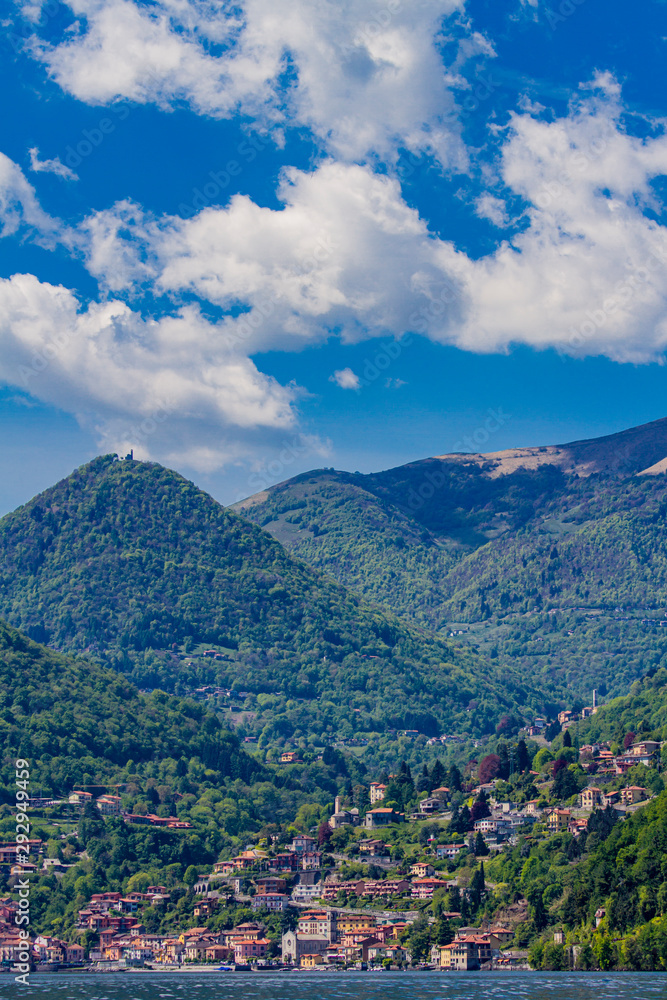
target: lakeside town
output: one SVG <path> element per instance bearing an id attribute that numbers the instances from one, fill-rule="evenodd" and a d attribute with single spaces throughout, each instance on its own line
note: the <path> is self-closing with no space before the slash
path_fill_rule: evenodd
<path id="1" fill-rule="evenodd" d="M 293 829 L 265 837 L 210 865 L 194 865 L 174 874 L 169 884 L 152 884 L 148 872 L 130 876 L 125 891 L 89 892 L 68 935 L 37 933 L 30 945 L 32 966 L 40 971 L 83 968 L 99 971 L 131 969 L 424 969 L 459 971 L 530 968 L 530 958 L 522 928 L 529 912 L 527 899 L 510 895 L 485 874 L 495 859 L 515 848 L 561 837 L 561 846 L 576 858 L 578 843 L 597 836 L 601 826 L 621 821 L 643 806 L 659 789 L 663 742 L 627 734 L 621 746 L 603 742 L 572 747 L 572 713 L 563 712 L 558 747 L 520 741 L 514 750 L 520 774 L 507 774 L 507 747 L 480 760 L 467 780 L 456 766 L 424 768 L 412 810 L 402 811 L 393 804 L 398 787 L 414 788 L 415 782 L 408 766 L 367 787 L 368 808 L 362 811 L 343 794 L 336 797 L 331 814 L 305 833 Z M 94 815 L 99 822 L 125 828 L 162 830 L 177 838 L 192 830 L 192 821 L 175 816 L 125 810 L 122 795 L 97 795 L 79 788 L 64 801 L 33 797 L 30 808 L 41 815 L 77 815 L 80 827 Z M 19 878 L 60 880 L 87 860 L 76 830 L 53 840 L 30 839 L 28 861 L 18 859 L 26 845 L 0 844 L 0 865 L 10 889 Z M 0 899 L 0 955 L 3 969 L 9 969 L 23 945 L 16 933 L 17 901 L 10 896 Z M 554 944 L 564 945 L 564 931 L 553 931 Z M 595 912 L 596 927 L 605 922 L 604 908 Z"/>

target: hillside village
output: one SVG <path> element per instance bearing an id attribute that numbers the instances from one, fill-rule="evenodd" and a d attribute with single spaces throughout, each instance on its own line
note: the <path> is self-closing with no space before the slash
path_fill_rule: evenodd
<path id="1" fill-rule="evenodd" d="M 361 810 L 340 794 L 331 812 L 308 831 L 278 831 L 211 865 L 174 866 L 169 884 L 151 884 L 149 873 L 130 876 L 124 890 L 85 892 L 74 924 L 63 938 L 43 925 L 32 941 L 32 958 L 36 969 L 224 966 L 244 969 L 271 966 L 307 969 L 420 967 L 456 971 L 529 966 L 528 901 L 517 892 L 509 894 L 485 874 L 507 853 L 557 841 L 576 860 L 585 843 L 634 812 L 663 787 L 660 773 L 663 742 L 627 734 L 622 748 L 601 742 L 573 748 L 566 718 L 561 733 L 550 747 L 520 741 L 510 755 L 506 743 L 477 763 L 467 781 L 456 765 L 446 768 L 439 761 L 415 780 L 407 765 L 367 787 L 368 809 Z M 117 831 L 124 828 L 164 830 L 172 837 L 187 836 L 194 823 L 184 817 L 135 812 L 125 806 L 123 796 L 74 790 L 66 801 L 33 798 L 32 811 L 44 817 L 75 813 L 79 827 L 58 840 L 31 839 L 29 862 L 20 861 L 18 843 L 0 844 L 0 862 L 6 888 L 11 889 L 20 876 L 48 886 L 86 868 L 86 854 L 77 836 L 91 817 Z M 11 896 L 0 900 L 0 945 L 3 967 L 10 966 L 20 945 L 14 922 L 18 904 Z M 563 930 L 555 929 L 552 940 L 563 945 Z M 518 764 L 517 773 L 507 773 L 509 759 Z M 595 918 L 604 921 L 604 909 Z"/>

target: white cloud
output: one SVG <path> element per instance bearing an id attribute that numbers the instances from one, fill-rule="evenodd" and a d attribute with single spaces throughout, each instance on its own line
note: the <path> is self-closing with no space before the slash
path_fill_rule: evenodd
<path id="1" fill-rule="evenodd" d="M 465 0 L 423 0 L 417 5 L 398 0 L 250 0 L 222 5 L 211 0 L 158 0 L 148 6 L 128 0 L 67 0 L 77 19 L 76 27 L 57 45 L 33 38 L 32 53 L 45 62 L 52 76 L 63 89 L 89 104 L 107 104 L 118 97 L 170 107 L 185 101 L 199 114 L 226 117 L 240 112 L 268 128 L 285 121 L 310 128 L 339 158 L 356 159 L 372 153 L 392 157 L 399 146 L 429 150 L 445 164 L 464 163 L 464 150 L 458 139 L 451 87 L 459 81 L 460 60 L 491 53 L 491 45 L 478 33 L 469 31 L 449 66 L 444 67 L 438 43 L 443 21 L 463 10 Z"/>
<path id="2" fill-rule="evenodd" d="M 34 190 L 16 163 L 0 152 L 0 236 L 7 236 L 15 233 L 24 226 L 30 227 L 47 237 L 54 229 L 54 224 L 39 204 Z"/>
<path id="3" fill-rule="evenodd" d="M 228 310 L 241 304 L 250 311 L 226 322 L 227 334 L 246 351 L 301 347 L 304 343 L 321 341 L 334 331 L 347 342 L 387 333 L 399 336 L 411 325 L 413 311 L 430 307 L 433 291 L 442 285 L 442 262 L 454 252 L 430 238 L 423 220 L 403 202 L 398 183 L 363 167 L 327 162 L 312 173 L 288 170 L 278 191 L 285 206 L 281 211 L 259 207 L 246 197 L 236 196 L 225 209 L 206 209 L 190 221 L 174 217 L 158 220 L 144 216 L 136 207 L 124 204 L 90 218 L 84 227 L 89 270 L 113 291 L 150 284 L 161 294 L 193 294 Z M 457 315 L 457 305 L 444 311 L 440 303 L 438 317 Z"/>
<path id="4" fill-rule="evenodd" d="M 488 193 L 485 193 L 477 198 L 475 205 L 475 209 L 478 216 L 486 218 L 499 228 L 507 227 L 509 220 L 505 203 L 500 199 Z"/>
<path id="5" fill-rule="evenodd" d="M 249 357 L 266 350 L 295 349 L 336 336 L 345 342 L 414 330 L 436 341 L 479 352 L 508 350 L 515 343 L 641 363 L 661 356 L 667 345 L 667 228 L 658 221 L 664 208 L 651 182 L 667 172 L 667 137 L 656 127 L 642 140 L 623 131 L 623 110 L 612 79 L 601 74 L 564 116 L 546 122 L 538 112 L 515 114 L 505 135 L 496 183 L 477 203 L 477 212 L 502 220 L 501 209 L 522 200 L 519 233 L 486 256 L 476 260 L 430 234 L 424 222 L 403 200 L 398 182 L 363 166 L 327 161 L 310 173 L 287 170 L 280 184 L 281 210 L 260 207 L 245 196 L 235 196 L 225 208 L 207 208 L 191 219 L 152 216 L 128 201 L 90 216 L 81 227 L 57 231 L 17 166 L 0 155 L 0 223 L 9 234 L 26 225 L 38 231 L 40 240 L 59 238 L 84 259 L 110 299 L 81 310 L 73 293 L 24 275 L 0 282 L 0 378 L 97 426 L 104 447 L 122 449 L 143 433 L 142 448 L 163 460 L 210 468 L 251 455 L 256 443 L 298 432 L 298 388 L 281 385 L 261 373 Z M 149 320 L 112 297 L 120 292 L 131 296 L 165 295 L 173 300 L 173 315 Z M 210 302 L 227 314 L 214 324 L 182 302 L 193 297 Z M 342 388 L 354 388 L 354 373 L 341 367 L 333 376 Z M 143 420 L 157 424 L 150 432 L 140 430 Z"/>
<path id="6" fill-rule="evenodd" d="M 70 168 L 61 162 L 58 157 L 44 160 L 40 160 L 38 148 L 34 147 L 29 149 L 30 163 L 30 170 L 34 172 L 49 172 L 67 180 L 78 180 L 77 174 Z"/>
<path id="7" fill-rule="evenodd" d="M 667 171 L 667 138 L 662 132 L 643 140 L 625 133 L 613 79 L 601 76 L 565 117 L 549 121 L 530 113 L 514 114 L 502 148 L 498 195 L 488 190 L 476 203 L 477 212 L 500 225 L 507 224 L 506 204 L 523 199 L 518 234 L 486 256 L 476 260 L 431 235 L 417 213 L 404 203 L 398 183 L 365 167 L 327 162 L 311 173 L 288 170 L 280 187 L 283 210 L 264 209 L 237 195 L 225 209 L 206 209 L 191 220 L 146 218 L 136 207 L 124 205 L 89 218 L 86 227 L 89 268 L 113 290 L 150 285 L 161 294 L 193 294 L 228 310 L 241 304 L 247 312 L 224 322 L 228 335 L 247 352 L 298 347 L 336 334 L 349 343 L 380 334 L 402 335 L 407 329 L 473 351 L 503 351 L 517 343 L 581 354 L 603 354 L 617 360 L 645 361 L 660 356 L 666 344 L 667 269 L 664 264 L 667 230 L 646 212 L 664 209 L 650 182 Z"/>
<path id="8" fill-rule="evenodd" d="M 329 381 L 337 384 L 340 388 L 356 390 L 360 388 L 360 378 L 348 367 L 341 370 L 337 370 L 329 377 Z"/>
<path id="9" fill-rule="evenodd" d="M 18 275 L 0 281 L 0 379 L 40 400 L 75 414 L 82 424 L 96 429 L 99 441 L 105 449 L 122 451 L 133 446 L 139 457 L 155 456 L 207 471 L 246 454 L 246 450 L 295 430 L 295 387 L 284 387 L 258 370 L 249 358 L 226 347 L 220 328 L 206 321 L 194 307 L 186 307 L 175 315 L 146 321 L 122 302 L 93 303 L 84 310 L 69 289 L 40 282 L 33 275 Z"/>
<path id="10" fill-rule="evenodd" d="M 607 74 L 598 76 L 593 85 L 605 93 L 583 98 L 565 117 L 549 122 L 526 115 L 515 115 L 503 150 L 502 175 L 507 186 L 526 201 L 529 225 L 509 243 L 503 243 L 495 253 L 475 262 L 458 255 L 455 268 L 469 295 L 470 309 L 454 341 L 460 346 L 477 351 L 502 350 L 517 342 L 540 347 L 552 346 L 572 354 L 602 354 L 619 361 L 649 361 L 659 356 L 667 345 L 667 228 L 647 214 L 648 207 L 660 212 L 664 209 L 651 186 L 652 179 L 667 172 L 667 138 L 663 132 L 643 140 L 624 132 L 615 82 Z"/>

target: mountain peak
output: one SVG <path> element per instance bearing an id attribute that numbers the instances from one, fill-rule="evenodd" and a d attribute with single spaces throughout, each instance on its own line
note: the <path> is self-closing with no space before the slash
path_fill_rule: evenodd
<path id="1" fill-rule="evenodd" d="M 565 473 L 585 477 L 597 473 L 617 474 L 622 476 L 636 474 L 659 474 L 667 471 L 667 418 L 662 418 L 645 424 L 598 438 L 580 440 L 560 445 L 511 448 L 489 453 L 465 454 L 460 453 L 437 455 L 436 459 L 443 461 L 481 465 L 489 476 L 494 477 L 511 474 L 519 469 L 534 470 L 546 465 L 558 467 Z"/>

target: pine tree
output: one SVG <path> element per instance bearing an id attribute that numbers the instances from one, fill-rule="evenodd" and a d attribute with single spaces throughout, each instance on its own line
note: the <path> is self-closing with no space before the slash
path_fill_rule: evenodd
<path id="1" fill-rule="evenodd" d="M 448 786 L 451 791 L 461 791 L 462 785 L 462 776 L 457 764 L 452 764 L 449 770 L 448 777 Z"/>
<path id="2" fill-rule="evenodd" d="M 417 791 L 421 792 L 425 791 L 429 791 L 430 782 L 430 778 L 427 765 L 423 764 L 422 772 L 417 784 Z"/>
<path id="3" fill-rule="evenodd" d="M 516 752 L 517 772 L 522 773 L 529 769 L 530 765 L 530 757 L 525 740 L 524 739 L 520 739 L 517 745 Z"/>

